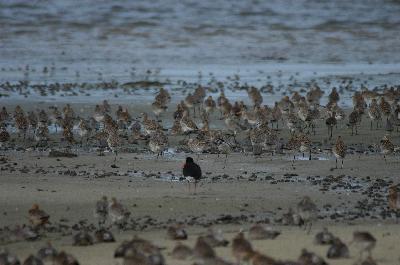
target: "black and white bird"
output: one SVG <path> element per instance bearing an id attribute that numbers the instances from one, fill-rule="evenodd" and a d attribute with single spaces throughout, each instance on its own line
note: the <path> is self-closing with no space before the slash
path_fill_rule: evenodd
<path id="1" fill-rule="evenodd" d="M 189 187 L 189 193 L 190 191 L 190 182 L 193 182 L 193 180 L 195 184 L 194 189 L 194 193 L 196 193 L 196 189 L 197 183 L 201 178 L 202 176 L 202 172 L 200 166 L 194 162 L 193 158 L 189 157 L 187 157 L 186 160 L 186 162 L 183 167 L 183 174 L 187 181 L 188 181 Z"/>

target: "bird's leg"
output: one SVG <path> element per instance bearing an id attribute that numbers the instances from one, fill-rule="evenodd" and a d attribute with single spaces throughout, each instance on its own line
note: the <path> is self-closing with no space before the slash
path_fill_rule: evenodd
<path id="1" fill-rule="evenodd" d="M 343 163 L 341 163 L 341 167 L 343 170 L 343 166 L 344 160 L 343 158 L 341 162 Z"/>
<path id="2" fill-rule="evenodd" d="M 307 233 L 308 234 L 310 234 L 312 226 L 312 222 L 309 222 Z"/>
<path id="3" fill-rule="evenodd" d="M 373 121 L 371 119 L 370 130 L 374 129 L 373 128 Z"/>
<path id="4" fill-rule="evenodd" d="M 311 148 L 309 151 L 309 160 L 311 161 L 312 160 L 311 153 Z"/>
<path id="5" fill-rule="evenodd" d="M 358 131 L 357 124 L 355 127 L 356 135 L 358 135 Z"/>
<path id="6" fill-rule="evenodd" d="M 336 160 L 336 170 L 338 168 L 337 165 L 337 157 Z"/>

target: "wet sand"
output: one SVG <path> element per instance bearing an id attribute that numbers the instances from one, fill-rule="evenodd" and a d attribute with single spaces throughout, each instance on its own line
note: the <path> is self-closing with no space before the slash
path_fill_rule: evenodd
<path id="1" fill-rule="evenodd" d="M 95 202 L 103 195 L 118 198 L 131 212 L 132 226 L 126 231 L 120 232 L 113 229 L 118 243 L 97 245 L 86 247 L 72 247 L 73 230 L 67 229 L 66 236 L 59 233 L 49 233 L 37 242 L 6 243 L 5 247 L 22 257 L 34 252 L 48 240 L 75 255 L 82 264 L 117 264 L 117 260 L 113 258 L 113 252 L 118 244 L 136 234 L 145 237 L 166 248 L 167 264 L 192 264 L 192 261 L 181 262 L 171 259 L 167 254 L 176 243 L 166 239 L 165 226 L 179 222 L 185 223 L 189 233 L 189 245 L 193 245 L 197 235 L 206 231 L 205 227 L 217 226 L 230 238 L 242 228 L 246 230 L 252 224 L 258 222 L 268 223 L 283 232 L 277 239 L 253 242 L 257 250 L 279 259 L 296 259 L 304 247 L 325 256 L 327 247 L 314 246 L 312 242 L 316 232 L 326 225 L 345 242 L 350 242 L 352 232 L 358 230 L 368 230 L 379 240 L 373 254 L 380 264 L 397 264 L 399 256 L 396 243 L 400 237 L 394 214 L 387 211 L 386 199 L 388 186 L 397 180 L 400 165 L 396 154 L 389 156 L 385 164 L 381 154 L 371 151 L 385 133 L 382 129 L 370 131 L 368 118 L 364 117 L 358 136 L 350 136 L 351 132 L 342 121 L 334 132 L 334 139 L 328 140 L 324 121 L 317 122 L 317 135 L 311 137 L 314 146 L 319 146 L 313 152 L 313 160 L 309 161 L 298 153 L 293 168 L 291 161 L 294 153 L 286 150 L 284 154 L 271 155 L 267 153 L 257 158 L 250 154 L 236 153 L 228 154 L 227 167 L 223 169 L 225 157 L 214 154 L 193 155 L 203 170 L 204 178 L 201 182 L 196 195 L 189 194 L 186 181 L 179 181 L 182 165 L 187 154 L 172 149 L 159 159 L 147 151 L 145 146 L 136 147 L 140 152 L 122 152 L 118 155 L 117 168 L 111 168 L 115 155 L 106 152 L 104 156 L 98 156 L 96 151 L 76 146 L 71 150 L 79 155 L 75 158 L 48 158 L 48 151 L 38 151 L 31 148 L 29 142 L 22 143 L 14 134 L 15 145 L 24 146 L 22 150 L 3 150 L 2 154 L 7 160 L 1 164 L 0 196 L 2 216 L 0 227 L 28 223 L 27 211 L 35 201 L 51 215 L 52 225 L 63 223 L 72 226 L 82 220 L 86 220 L 87 224 L 96 223 L 94 212 Z M 319 207 L 319 219 L 309 235 L 302 228 L 282 226 L 278 220 L 289 207 L 294 207 L 304 194 L 310 196 Z M 340 133 L 348 147 L 343 169 L 335 169 L 335 160 L 329 149 Z M 357 250 L 352 247 L 350 260 L 329 261 L 330 264 L 353 264 L 358 256 Z M 218 249 L 218 254 L 232 261 L 231 249 L 227 247 Z M 166 124 L 170 123 L 171 107 L 162 120 Z M 59 135 L 52 134 L 52 145 L 57 147 Z M 170 137 L 170 143 L 177 143 L 184 137 Z M 392 135 L 395 145 L 399 144 L 396 130 Z M 288 131 L 284 128 L 280 135 L 287 139 Z M 221 121 L 215 120 L 215 126 L 221 126 Z"/>

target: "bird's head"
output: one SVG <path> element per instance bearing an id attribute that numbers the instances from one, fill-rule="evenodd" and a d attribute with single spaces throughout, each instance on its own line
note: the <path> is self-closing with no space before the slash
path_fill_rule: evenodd
<path id="1" fill-rule="evenodd" d="M 181 167 L 184 168 L 186 168 L 184 167 L 188 164 L 194 163 L 194 161 L 192 157 L 187 157 L 186 160 L 185 164 Z"/>

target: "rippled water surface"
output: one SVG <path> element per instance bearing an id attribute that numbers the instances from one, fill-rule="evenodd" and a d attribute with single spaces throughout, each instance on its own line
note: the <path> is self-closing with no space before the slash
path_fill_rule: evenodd
<path id="1" fill-rule="evenodd" d="M 119 63 L 126 64 L 161 66 L 179 64 L 199 65 L 208 64 L 249 64 L 267 62 L 321 63 L 340 63 L 357 62 L 390 63 L 399 62 L 400 54 L 400 1 L 357 0 L 351 1 L 296 0 L 242 1 L 220 0 L 189 1 L 173 0 L 132 1 L 124 0 L 109 1 L 87 0 L 52 1 L 0 0 L 0 55 L 2 60 L 14 64 L 54 63 L 115 64 Z"/>

